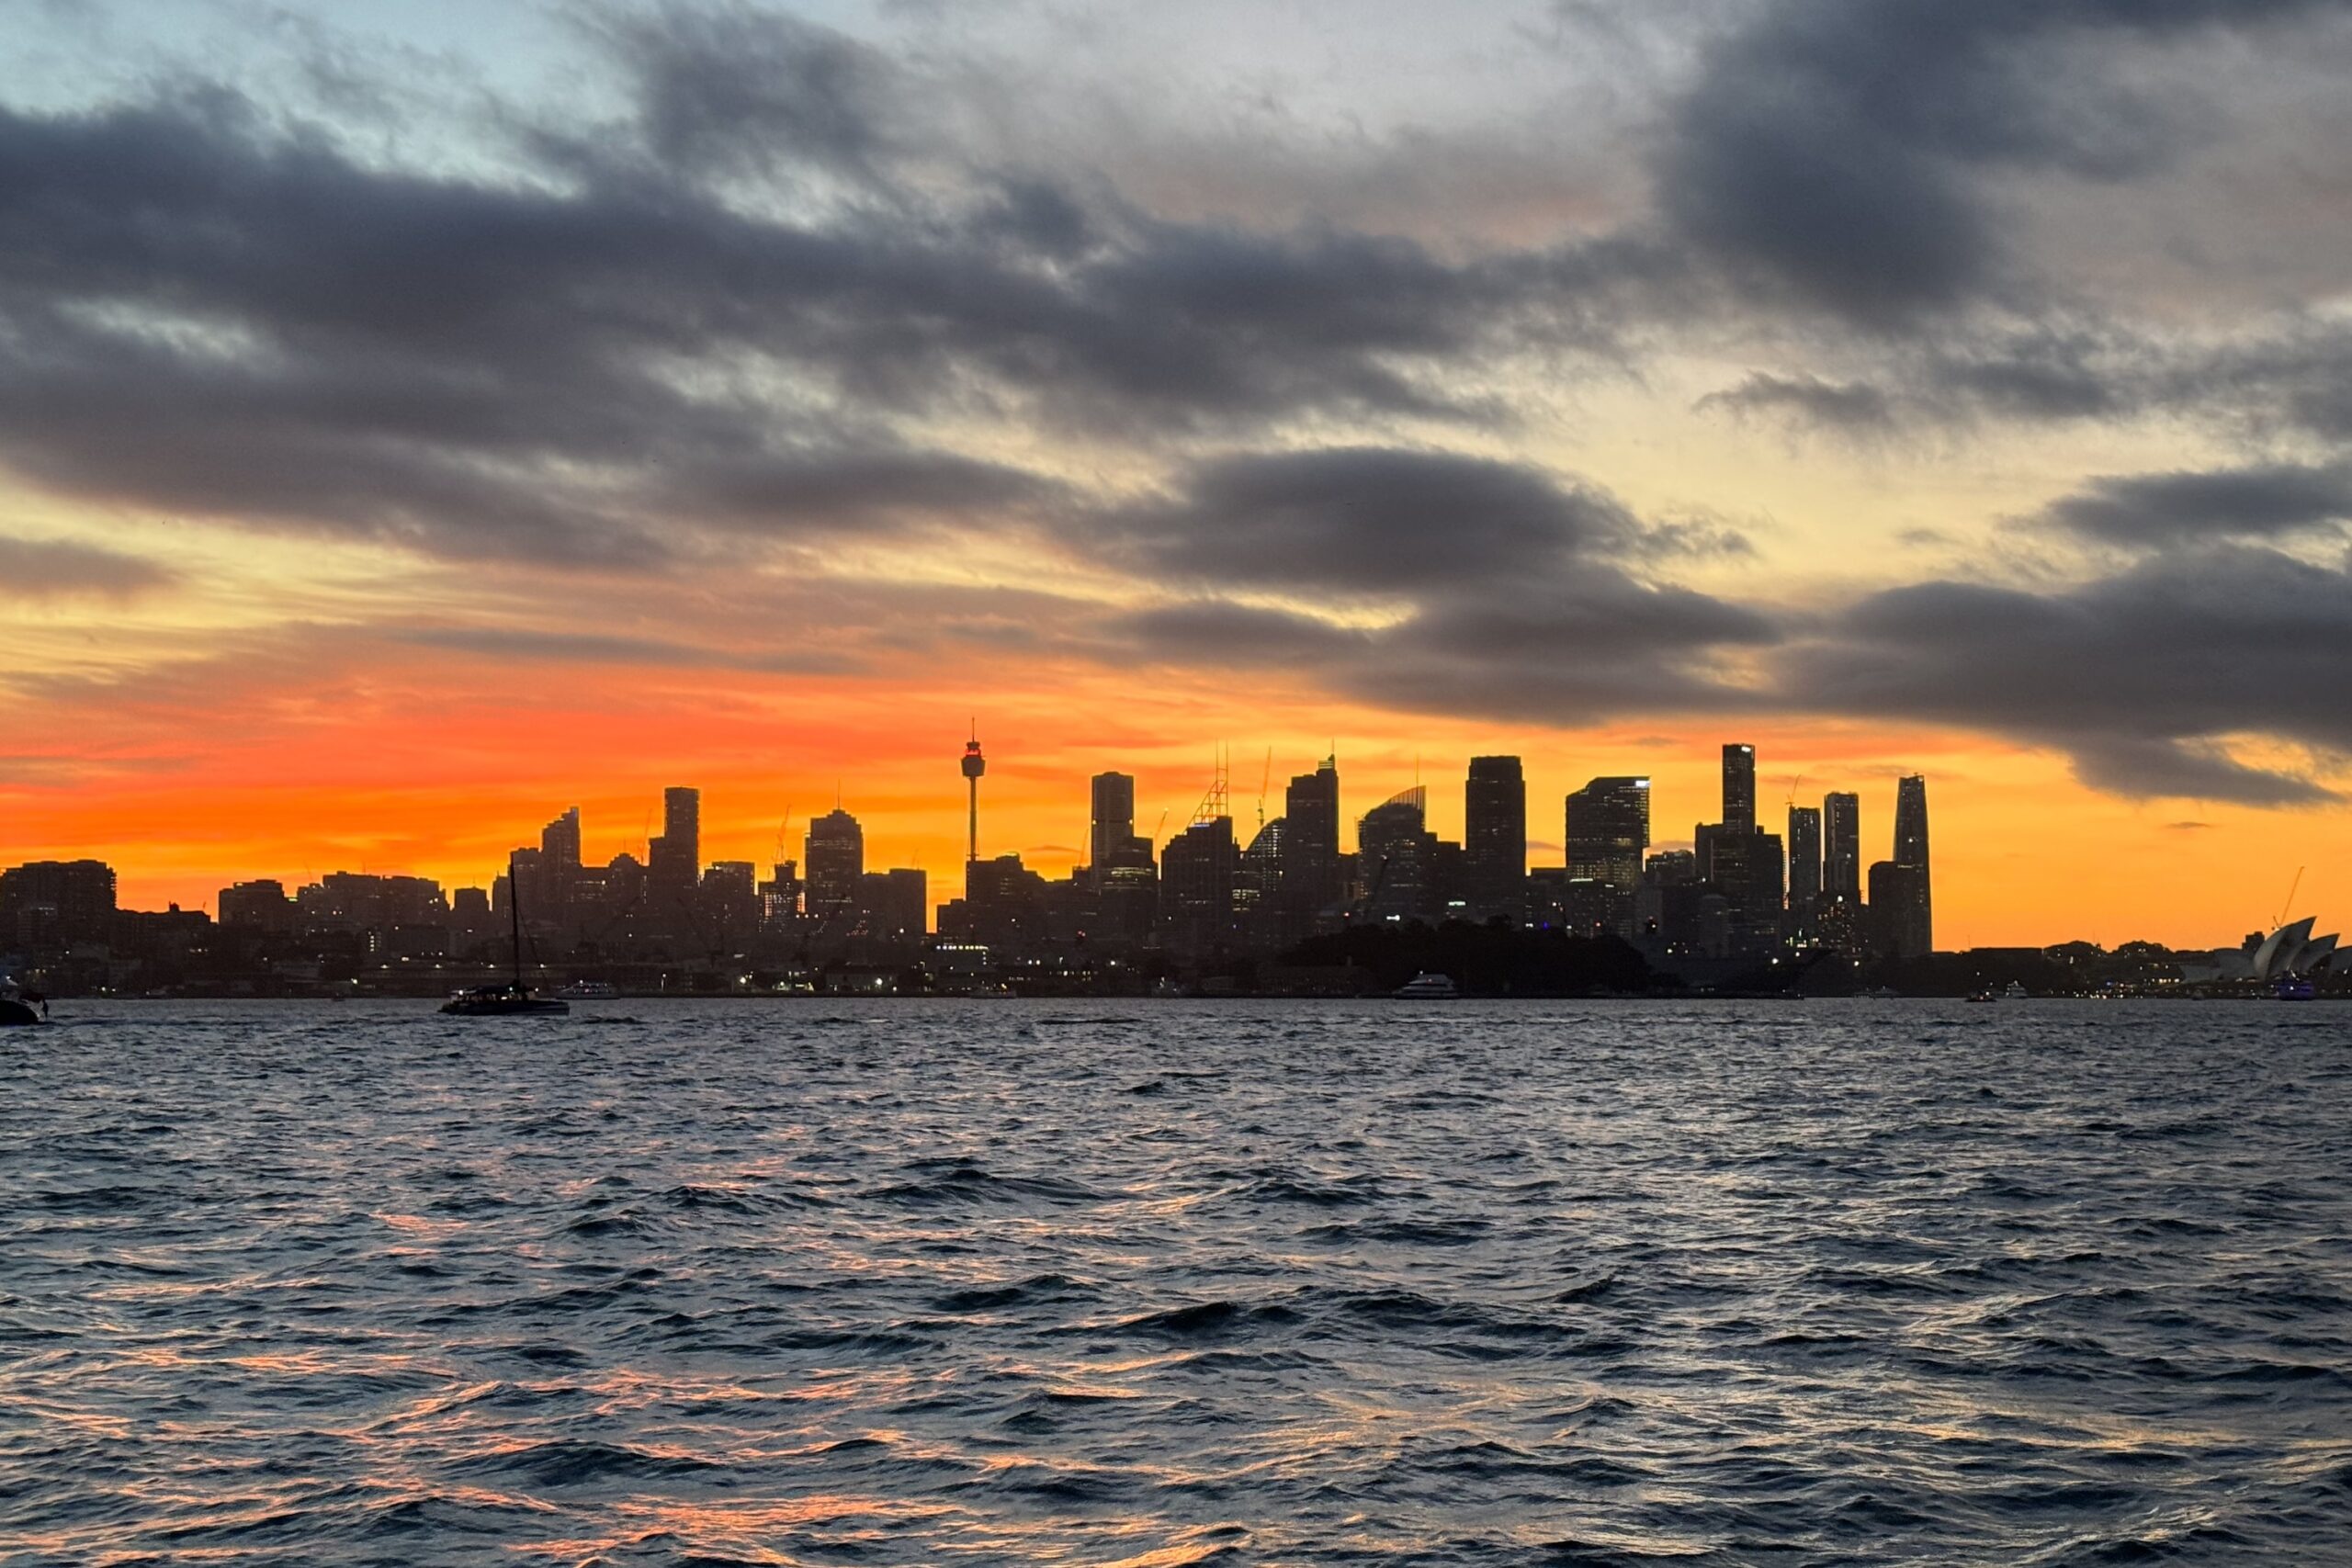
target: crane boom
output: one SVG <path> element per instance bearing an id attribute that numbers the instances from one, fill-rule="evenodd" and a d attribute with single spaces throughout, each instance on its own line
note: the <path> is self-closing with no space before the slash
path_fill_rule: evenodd
<path id="1" fill-rule="evenodd" d="M 2291 909 L 2294 898 L 2299 890 L 2301 878 L 2307 868 L 2300 865 L 2291 882 L 2285 903 L 2272 923 L 2273 930 L 2284 924 L 2288 914 Z"/>

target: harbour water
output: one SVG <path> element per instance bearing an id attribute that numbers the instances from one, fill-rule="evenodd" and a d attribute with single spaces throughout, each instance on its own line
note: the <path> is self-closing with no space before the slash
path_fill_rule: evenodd
<path id="1" fill-rule="evenodd" d="M 2330 1005 L 1786 1003 L 1779 1004 L 867 1003 L 597 1002 L 563 1020 L 450 1021 L 418 1004 L 60 1003 L 58 1027 L 0 1039 L 0 1562 L 28 1563 L 1933 1563 L 2320 1562 L 2352 1548 L 2352 1017 Z"/>

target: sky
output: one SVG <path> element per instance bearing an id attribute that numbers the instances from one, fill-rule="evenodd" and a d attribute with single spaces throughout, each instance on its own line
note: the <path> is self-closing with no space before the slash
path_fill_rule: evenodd
<path id="1" fill-rule="evenodd" d="M 1136 773 L 1141 830 L 1188 821 L 1225 758 L 1240 830 L 1329 752 L 1350 818 L 1420 779 L 1437 831 L 1458 835 L 1468 756 L 1526 758 L 1532 862 L 1558 863 L 1563 795 L 1598 774 L 1652 774 L 1661 844 L 1715 817 L 1719 744 L 1757 745 L 1761 813 L 1858 790 L 1868 859 L 1887 854 L 1896 776 L 1929 778 L 1939 946 L 2120 940 L 2227 944 L 2276 918 L 2352 902 L 2352 5 L 2295 0 L 1534 0 L 1506 3 L 831 0 L 827 5 L 0 0 L 0 862 L 94 853 L 117 864 L 126 904 L 207 907 L 231 879 L 398 870 L 475 886 L 563 807 L 580 805 L 590 857 L 642 852 L 666 784 L 703 788 L 706 858 L 775 860 L 837 799 L 865 823 L 870 864 L 922 864 L 952 894 L 963 831 L 958 753 L 975 724 L 989 753 L 981 844 L 1057 874 L 1082 854 L 1089 773 Z"/>

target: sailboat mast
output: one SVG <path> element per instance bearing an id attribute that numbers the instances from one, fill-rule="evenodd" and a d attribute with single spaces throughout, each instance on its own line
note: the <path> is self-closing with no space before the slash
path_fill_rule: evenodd
<path id="1" fill-rule="evenodd" d="M 512 963 L 514 985 L 519 991 L 522 984 L 521 935 L 515 855 L 510 852 L 509 874 L 509 904 L 512 932 Z"/>

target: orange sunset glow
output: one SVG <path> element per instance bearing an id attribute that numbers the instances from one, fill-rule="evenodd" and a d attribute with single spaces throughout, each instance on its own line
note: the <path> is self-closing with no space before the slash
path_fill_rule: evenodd
<path id="1" fill-rule="evenodd" d="M 374 108 L 330 97 L 269 39 L 209 99 L 148 97 L 61 21 L 0 127 L 17 147 L 0 209 L 0 568 L 1 860 L 107 860 L 127 907 L 208 908 L 232 882 L 366 870 L 483 887 L 552 815 L 578 806 L 589 861 L 646 853 L 665 785 L 702 789 L 706 858 L 773 864 L 836 799 L 865 825 L 868 864 L 926 868 L 935 903 L 959 893 L 966 727 L 988 745 L 981 847 L 1056 877 L 1085 863 L 1089 775 L 1135 774 L 1138 834 L 1181 830 L 1226 756 L 1237 830 L 1326 753 L 1339 759 L 1342 848 L 1364 810 L 1419 779 L 1435 833 L 1460 838 L 1467 758 L 1524 758 L 1530 865 L 1561 863 L 1563 797 L 1597 775 L 1654 777 L 1656 848 L 1716 817 L 1716 747 L 1755 744 L 1762 818 L 1843 789 L 1861 795 L 1864 861 L 1886 855 L 1897 776 L 1930 781 L 1938 945 L 2234 942 L 2282 914 L 2346 897 L 2347 366 L 2340 203 L 2273 158 L 2341 121 L 2336 80 L 2263 24 L 2206 90 L 2230 115 L 2181 119 L 2129 158 L 2085 127 L 2027 115 L 2006 152 L 1935 137 L 1829 67 L 1794 17 L 1694 43 L 1659 18 L 1534 41 L 1496 16 L 1430 52 L 1428 18 L 1368 22 L 1336 59 L 1276 69 L 1256 107 L 1227 96 L 1298 42 L 1122 13 L 1082 43 L 1014 16 L 933 21 L 849 6 L 687 8 L 666 23 L 515 24 L 460 89 L 411 65 L 475 47 L 441 6 L 356 24 L 385 63 Z M 2043 39 L 2153 117 L 2205 22 Z M 150 49 L 200 79 L 195 14 L 163 6 Z M 1756 84 L 1775 71 L 1814 94 L 1805 118 Z M 794 94 L 814 73 L 835 96 L 820 124 Z"/>

